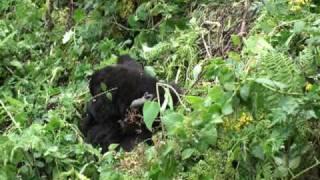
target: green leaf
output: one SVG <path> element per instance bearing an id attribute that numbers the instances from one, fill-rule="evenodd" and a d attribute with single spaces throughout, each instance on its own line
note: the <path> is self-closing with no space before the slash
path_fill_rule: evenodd
<path id="1" fill-rule="evenodd" d="M 190 148 L 186 149 L 183 151 L 181 157 L 182 155 L 182 160 L 186 160 L 186 159 L 190 158 L 195 151 L 195 149 L 193 148 Z"/>
<path id="2" fill-rule="evenodd" d="M 11 62 L 10 60 L 10 65 L 11 65 L 19 69 L 22 69 L 23 68 L 23 64 L 20 62 L 16 60 L 12 60 Z"/>
<path id="3" fill-rule="evenodd" d="M 216 86 L 212 87 L 210 90 L 209 88 L 209 92 L 208 94 L 212 99 L 214 102 L 220 105 L 222 105 L 223 104 L 225 100 L 224 101 L 225 97 L 224 96 L 225 94 L 221 86 Z"/>
<path id="4" fill-rule="evenodd" d="M 229 114 L 233 113 L 233 108 L 231 103 L 225 103 L 222 108 L 222 113 L 225 115 L 231 115 Z"/>
<path id="5" fill-rule="evenodd" d="M 107 92 L 106 95 L 107 99 L 111 101 L 112 101 L 112 93 L 111 92 Z"/>
<path id="6" fill-rule="evenodd" d="M 303 31 L 305 26 L 305 22 L 303 21 L 299 21 L 295 22 L 293 29 L 293 32 L 298 33 L 302 32 Z"/>
<path id="7" fill-rule="evenodd" d="M 165 92 L 164 96 L 165 98 L 160 110 L 161 112 L 165 111 L 165 109 L 169 106 L 170 109 L 173 110 L 173 102 L 170 91 L 168 88 L 165 88 Z"/>
<path id="8" fill-rule="evenodd" d="M 278 157 L 274 157 L 274 160 L 277 166 L 278 165 L 279 166 L 284 164 L 284 160 L 282 158 Z"/>
<path id="9" fill-rule="evenodd" d="M 312 118 L 317 119 L 318 117 L 315 112 L 314 110 L 309 110 L 305 112 L 305 115 L 307 120 L 312 119 Z"/>
<path id="10" fill-rule="evenodd" d="M 200 143 L 207 143 L 207 145 L 214 145 L 217 141 L 218 133 L 216 127 L 214 126 L 215 125 L 210 123 L 208 124 L 203 128 L 202 128 L 200 132 L 200 136 L 202 137 L 202 142 Z"/>
<path id="11" fill-rule="evenodd" d="M 258 35 L 254 36 L 251 36 L 246 40 L 245 41 L 246 50 L 254 54 L 259 54 L 265 52 L 269 50 L 269 51 L 273 51 L 274 49 L 271 44 L 270 44 L 262 37 Z"/>
<path id="12" fill-rule="evenodd" d="M 281 105 L 282 110 L 286 112 L 288 114 L 292 114 L 296 113 L 296 112 L 299 107 L 299 105 L 296 99 L 292 97 L 284 97 L 283 99 L 282 97 L 279 103 L 280 107 Z"/>
<path id="13" fill-rule="evenodd" d="M 223 123 L 223 120 L 221 115 L 217 114 L 213 114 L 212 117 L 212 122 L 216 124 L 220 124 Z"/>
<path id="14" fill-rule="evenodd" d="M 110 144 L 108 148 L 108 150 L 113 151 L 111 150 L 115 150 L 119 145 L 119 144 L 112 143 L 114 144 Z"/>
<path id="15" fill-rule="evenodd" d="M 278 177 L 286 177 L 288 174 L 288 169 L 287 168 L 283 166 L 279 166 L 275 171 L 275 176 Z"/>
<path id="16" fill-rule="evenodd" d="M 301 161 L 301 157 L 299 156 L 297 157 L 296 157 L 292 159 L 289 160 L 289 168 L 294 169 L 295 169 L 299 166 Z"/>
<path id="17" fill-rule="evenodd" d="M 162 121 L 165 126 L 167 130 L 169 135 L 171 135 L 175 134 L 177 129 L 180 127 L 182 127 L 182 123 L 184 118 L 184 116 L 178 113 L 174 112 L 167 114 L 166 115 L 162 117 Z"/>
<path id="18" fill-rule="evenodd" d="M 154 67 L 150 66 L 145 66 L 144 69 L 145 73 L 151 76 L 152 77 L 156 77 L 156 73 Z"/>
<path id="19" fill-rule="evenodd" d="M 241 40 L 239 36 L 238 35 L 232 34 L 231 37 L 232 43 L 234 46 L 238 46 L 241 45 Z"/>
<path id="20" fill-rule="evenodd" d="M 148 10 L 147 12 L 148 8 L 148 3 L 143 3 L 137 8 L 136 13 L 136 15 L 138 19 L 143 21 L 147 20 L 148 14 Z"/>
<path id="21" fill-rule="evenodd" d="M 259 83 L 257 84 L 262 84 L 270 87 L 282 89 L 289 87 L 287 85 L 280 82 L 274 81 L 270 79 L 266 78 L 258 78 L 254 80 L 256 81 L 255 82 Z"/>
<path id="22" fill-rule="evenodd" d="M 240 95 L 242 99 L 246 101 L 246 99 L 247 101 L 250 93 L 250 86 L 247 84 L 243 85 L 240 89 Z"/>
<path id="23" fill-rule="evenodd" d="M 59 149 L 58 146 L 50 146 L 49 148 L 48 146 L 46 153 L 45 151 L 44 156 L 46 156 L 52 154 L 56 152 L 58 152 Z"/>
<path id="24" fill-rule="evenodd" d="M 105 92 L 109 89 L 108 88 L 106 84 L 102 82 L 101 84 L 100 82 L 101 89 L 104 93 Z"/>
<path id="25" fill-rule="evenodd" d="M 253 155 L 258 158 L 262 160 L 264 160 L 264 155 L 263 148 L 259 145 L 255 146 L 254 145 L 252 152 Z"/>
<path id="26" fill-rule="evenodd" d="M 242 59 L 241 58 L 240 54 L 232 51 L 231 51 L 229 52 L 228 53 L 228 57 L 233 60 L 238 62 Z"/>
<path id="27" fill-rule="evenodd" d="M 162 156 L 166 156 L 170 154 L 168 153 L 170 153 L 174 150 L 174 146 L 172 142 L 169 141 L 165 146 L 163 151 L 162 152 Z"/>
<path id="28" fill-rule="evenodd" d="M 204 102 L 204 99 L 202 97 L 196 96 L 186 96 L 185 99 L 189 104 L 191 104 L 192 107 L 196 109 L 201 107 Z"/>
<path id="29" fill-rule="evenodd" d="M 77 24 L 81 22 L 83 19 L 84 21 L 85 15 L 86 17 L 84 10 L 79 8 L 75 10 L 73 17 L 75 21 L 76 24 L 77 22 Z"/>
<path id="30" fill-rule="evenodd" d="M 6 136 L 0 135 L 0 145 L 2 145 L 9 141 L 9 138 Z"/>
<path id="31" fill-rule="evenodd" d="M 136 21 L 138 21 L 138 17 L 135 15 L 130 15 L 128 18 L 128 22 L 129 26 L 135 28 L 139 26 L 139 23 Z"/>
<path id="32" fill-rule="evenodd" d="M 144 103 L 143 110 L 143 115 L 144 121 L 146 125 L 147 128 L 151 131 L 152 131 L 152 125 L 154 121 L 158 115 L 159 111 L 160 111 L 160 107 L 158 103 L 156 102 L 150 101 L 148 101 Z"/>

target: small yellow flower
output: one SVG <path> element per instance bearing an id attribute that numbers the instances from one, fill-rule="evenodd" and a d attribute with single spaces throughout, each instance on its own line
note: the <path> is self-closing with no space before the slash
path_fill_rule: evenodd
<path id="1" fill-rule="evenodd" d="M 239 118 L 240 119 L 234 120 L 235 119 L 225 118 L 224 121 L 223 126 L 224 130 L 234 130 L 238 132 L 245 126 L 251 123 L 253 119 L 251 115 L 251 114 L 243 112 L 242 112 Z"/>
<path id="2" fill-rule="evenodd" d="M 291 6 L 290 10 L 293 11 L 300 11 L 302 7 L 303 6 L 310 3 L 310 0 L 288 0 L 288 4 Z"/>
<path id="3" fill-rule="evenodd" d="M 307 91 L 310 91 L 312 89 L 313 85 L 311 83 L 307 83 L 305 87 L 306 92 Z"/>
<path id="4" fill-rule="evenodd" d="M 289 4 L 303 5 L 306 4 L 310 3 L 310 0 L 289 0 Z"/>
<path id="5" fill-rule="evenodd" d="M 290 10 L 296 12 L 296 11 L 300 11 L 301 10 L 301 6 L 295 5 L 291 7 Z"/>

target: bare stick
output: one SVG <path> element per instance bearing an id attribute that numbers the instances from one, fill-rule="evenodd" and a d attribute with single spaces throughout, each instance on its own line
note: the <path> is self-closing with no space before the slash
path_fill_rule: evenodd
<path id="1" fill-rule="evenodd" d="M 320 163 L 316 158 L 316 163 L 309 167 L 303 170 L 296 175 L 291 178 L 291 180 L 298 178 L 300 176 L 310 170 L 314 168 L 319 165 L 320 165 Z"/>
<path id="2" fill-rule="evenodd" d="M 22 131 L 19 124 L 15 119 L 11 113 L 6 107 L 2 100 L 0 100 L 0 103 L 3 108 L 13 123 L 20 133 L 22 132 Z"/>
<path id="3" fill-rule="evenodd" d="M 182 101 L 178 92 L 170 85 L 163 83 L 158 82 L 157 85 L 157 87 L 160 86 L 166 87 L 172 90 L 178 98 L 178 99 L 180 103 L 184 108 L 185 110 L 190 111 L 187 107 Z M 159 100 L 159 96 L 158 87 L 157 89 L 157 94 Z"/>

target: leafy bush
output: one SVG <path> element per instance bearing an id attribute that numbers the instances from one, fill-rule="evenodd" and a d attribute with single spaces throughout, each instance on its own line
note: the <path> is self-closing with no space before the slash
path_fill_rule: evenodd
<path id="1" fill-rule="evenodd" d="M 169 179 L 278 179 L 319 178 L 319 118 L 320 114 L 319 57 L 319 2 L 315 0 L 270 0 L 261 2 L 237 1 L 155 1 L 134 1 L 130 0 L 112 1 L 93 0 L 70 3 L 66 1 L 52 1 L 9 0 L 0 2 L 0 93 L 0 179 Z M 132 152 L 115 151 L 112 145 L 109 152 L 101 155 L 99 149 L 85 143 L 77 125 L 82 116 L 84 103 L 90 98 L 87 88 L 87 78 L 94 70 L 113 63 L 116 54 L 128 53 L 139 58 L 148 72 L 162 79 L 178 82 L 185 90 L 181 104 L 177 109 L 164 110 L 157 106 L 150 110 L 159 112 L 164 129 L 153 136 L 154 146 L 140 145 Z M 219 12 L 230 12 L 228 15 L 219 16 Z M 151 124 L 154 117 L 144 119 Z M 259 12 L 253 22 L 253 12 Z M 215 14 L 208 14 L 212 9 L 217 10 Z M 243 13 L 231 9 L 239 8 Z"/>

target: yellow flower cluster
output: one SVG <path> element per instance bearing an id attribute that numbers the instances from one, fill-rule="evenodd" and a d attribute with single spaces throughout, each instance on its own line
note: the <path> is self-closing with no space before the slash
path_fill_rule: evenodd
<path id="1" fill-rule="evenodd" d="M 310 3 L 310 0 L 288 0 L 289 5 L 291 6 L 290 10 L 293 11 L 297 11 L 301 10 L 302 6 Z"/>
<path id="2" fill-rule="evenodd" d="M 251 115 L 248 113 L 243 112 L 240 117 L 237 122 L 230 120 L 232 119 L 227 119 L 225 120 L 223 125 L 225 130 L 228 129 L 237 130 L 235 131 L 240 131 L 240 129 L 252 122 L 253 119 Z"/>
<path id="3" fill-rule="evenodd" d="M 307 91 L 310 91 L 312 89 L 313 85 L 311 83 L 307 83 L 305 87 L 306 92 Z"/>
<path id="4" fill-rule="evenodd" d="M 238 122 L 235 126 L 235 129 L 238 131 L 243 127 L 247 125 L 251 122 L 252 122 L 252 116 L 250 114 L 243 112 Z"/>

